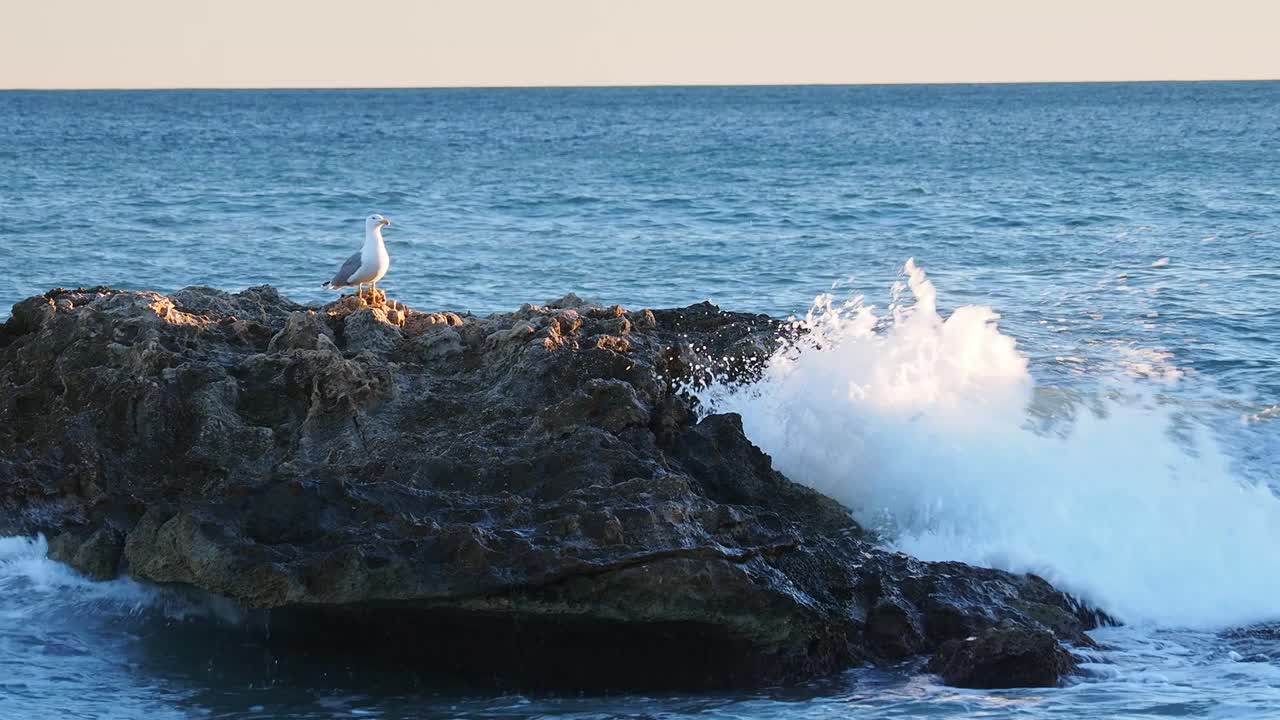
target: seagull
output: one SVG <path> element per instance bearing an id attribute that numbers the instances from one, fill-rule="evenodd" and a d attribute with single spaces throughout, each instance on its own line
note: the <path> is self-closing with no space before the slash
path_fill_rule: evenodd
<path id="1" fill-rule="evenodd" d="M 368 284 L 376 290 L 376 284 L 386 273 L 389 267 L 389 258 L 380 229 L 391 224 L 389 220 L 378 214 L 372 214 L 365 219 L 365 239 L 362 249 L 348 258 L 339 269 L 333 279 L 322 284 L 322 287 L 333 289 L 356 286 L 358 296 L 362 297 L 363 285 Z"/>

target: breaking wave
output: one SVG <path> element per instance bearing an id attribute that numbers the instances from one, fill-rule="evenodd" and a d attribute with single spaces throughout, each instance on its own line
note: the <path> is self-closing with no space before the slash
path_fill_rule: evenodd
<path id="1" fill-rule="evenodd" d="M 773 457 L 778 470 L 841 501 L 894 548 L 928 559 L 944 559 L 1037 573 L 1128 622 L 1206 628 L 1280 619 L 1280 503 L 1268 487 L 1241 478 L 1205 426 L 1131 383 L 1090 395 L 1037 386 L 1014 339 L 997 329 L 998 314 L 986 306 L 960 306 L 945 317 L 938 310 L 936 287 L 911 260 L 886 312 L 881 313 L 858 297 L 840 303 L 830 295 L 819 296 L 806 316 L 795 321 L 800 336 L 772 355 L 760 381 L 746 386 L 717 382 L 697 393 L 709 411 L 740 413 L 748 436 Z"/>

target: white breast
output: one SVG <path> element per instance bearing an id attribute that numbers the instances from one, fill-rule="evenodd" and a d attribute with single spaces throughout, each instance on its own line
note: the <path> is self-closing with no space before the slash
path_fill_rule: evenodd
<path id="1" fill-rule="evenodd" d="M 376 230 L 367 238 L 361 254 L 361 265 L 348 279 L 349 284 L 368 284 L 378 282 L 386 273 L 389 268 L 389 257 L 382 239 L 380 231 Z"/>

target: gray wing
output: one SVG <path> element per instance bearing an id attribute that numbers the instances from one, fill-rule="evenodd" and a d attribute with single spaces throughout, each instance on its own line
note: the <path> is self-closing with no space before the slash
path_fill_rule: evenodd
<path id="1" fill-rule="evenodd" d="M 356 252 L 345 261 L 332 280 L 326 284 L 330 287 L 340 287 L 349 286 L 348 279 L 361 267 L 361 252 Z"/>

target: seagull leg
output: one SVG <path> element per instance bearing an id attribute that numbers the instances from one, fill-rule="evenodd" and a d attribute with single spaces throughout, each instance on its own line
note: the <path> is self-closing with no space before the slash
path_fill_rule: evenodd
<path id="1" fill-rule="evenodd" d="M 362 289 L 363 291 L 363 285 L 358 283 L 357 288 L 357 294 L 358 298 L 363 298 Z"/>

